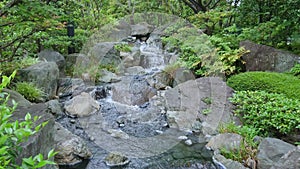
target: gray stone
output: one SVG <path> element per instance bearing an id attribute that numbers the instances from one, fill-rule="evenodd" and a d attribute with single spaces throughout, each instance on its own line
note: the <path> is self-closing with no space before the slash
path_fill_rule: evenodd
<path id="1" fill-rule="evenodd" d="M 188 69 L 186 68 L 179 68 L 174 72 L 173 79 L 173 86 L 176 86 L 181 83 L 185 82 L 189 80 L 194 80 L 195 78 L 194 74 Z"/>
<path id="2" fill-rule="evenodd" d="M 230 160 L 232 159 L 227 159 L 223 156 L 219 154 L 217 154 L 213 156 L 213 161 L 215 165 L 216 165 L 218 169 L 246 169 L 248 168 L 244 166 L 240 163 L 236 161 Z"/>
<path id="3" fill-rule="evenodd" d="M 85 90 L 86 86 L 83 80 L 79 78 L 60 78 L 59 80 L 59 84 L 58 93 L 59 97 L 71 96 L 75 96 L 80 94 L 81 93 Z"/>
<path id="4" fill-rule="evenodd" d="M 75 164 L 80 162 L 84 159 L 89 159 L 92 155 L 92 154 L 88 148 L 83 140 L 79 137 L 73 134 L 58 123 L 56 121 L 55 126 L 55 130 L 56 130 L 55 134 L 54 141 L 56 145 L 55 151 L 59 152 L 55 156 L 55 162 L 60 165 L 70 165 Z"/>
<path id="5" fill-rule="evenodd" d="M 57 101 L 59 100 L 51 100 L 47 102 L 46 103 L 48 112 L 54 115 L 55 116 L 62 116 L 64 113 L 62 109 L 61 104 Z"/>
<path id="6" fill-rule="evenodd" d="M 12 120 L 20 120 L 18 121 L 24 120 L 25 116 L 29 111 L 30 113 L 32 118 L 36 116 L 40 117 L 35 123 L 36 125 L 41 124 L 44 122 L 48 122 L 45 126 L 40 129 L 40 131 L 31 136 L 26 142 L 22 143 L 22 151 L 18 156 L 17 163 L 19 164 L 21 163 L 21 159 L 26 157 L 27 158 L 31 156 L 34 156 L 40 153 L 45 157 L 47 157 L 48 153 L 50 150 L 55 148 L 54 139 L 54 118 L 51 114 L 47 113 L 46 112 L 47 108 L 46 104 L 42 103 L 38 103 L 40 104 L 34 104 L 28 107 L 18 107 L 14 112 L 12 118 Z M 53 169 L 57 167 L 54 165 L 50 165 L 43 168 L 48 169 Z"/>
<path id="7" fill-rule="evenodd" d="M 112 167 L 123 166 L 129 163 L 130 161 L 127 157 L 119 153 L 113 152 L 114 153 L 109 153 L 105 158 L 104 160 L 107 166 Z"/>
<path id="8" fill-rule="evenodd" d="M 45 50 L 44 50 L 39 53 L 38 54 L 38 58 L 43 61 L 51 62 L 55 62 L 57 65 L 59 69 L 60 73 L 64 73 L 65 68 L 65 64 L 66 62 L 64 56 L 62 55 L 58 52 L 51 50 L 47 49 Z"/>
<path id="9" fill-rule="evenodd" d="M 88 116 L 94 113 L 100 109 L 100 107 L 99 105 L 88 93 L 82 92 L 80 95 L 76 96 L 70 100 L 66 102 L 64 107 L 66 111 L 67 114 L 73 117 L 79 117 Z"/>
<path id="10" fill-rule="evenodd" d="M 262 168 L 262 169 L 266 168 L 270 168 L 274 165 L 286 154 L 290 151 L 294 150 L 297 147 L 295 146 L 278 139 L 274 138 L 264 138 L 259 145 L 258 149 L 257 158 L 258 164 L 258 168 Z"/>
<path id="11" fill-rule="evenodd" d="M 156 94 L 156 90 L 150 86 L 144 78 L 140 76 L 126 76 L 128 77 L 123 77 L 121 81 L 112 85 L 112 99 L 121 103 L 131 105 L 141 105 L 148 101 L 152 97 Z"/>
<path id="12" fill-rule="evenodd" d="M 139 66 L 140 62 L 140 51 L 136 51 L 134 52 L 128 53 L 128 55 L 124 57 L 123 62 L 122 60 L 122 64 L 123 64 L 125 68 L 127 68 L 135 66 Z"/>
<path id="13" fill-rule="evenodd" d="M 271 169 L 296 169 L 300 168 L 300 146 L 298 146 L 298 147 L 290 151 L 280 158 L 278 162 L 273 166 L 272 165 Z"/>
<path id="14" fill-rule="evenodd" d="M 151 86 L 157 89 L 165 89 L 166 87 L 171 85 L 172 80 L 171 76 L 170 76 L 164 72 L 157 72 L 152 75 L 148 77 L 147 76 L 147 81 L 150 85 Z"/>
<path id="15" fill-rule="evenodd" d="M 17 103 L 17 107 L 24 107 L 26 108 L 32 105 L 32 103 L 24 98 L 21 94 L 15 91 L 7 89 L 3 89 L 3 93 L 4 92 L 9 94 L 8 106 L 13 107 L 13 103 L 12 100 L 13 100 Z"/>
<path id="16" fill-rule="evenodd" d="M 245 48 L 246 50 L 250 50 L 250 53 L 243 55 L 243 59 L 246 63 L 246 70 L 249 71 L 267 71 L 284 72 L 288 72 L 293 67 L 296 62 L 300 63 L 300 56 L 290 53 L 286 51 L 276 49 L 268 46 L 256 44 L 250 41 L 244 41 L 240 43 L 240 46 Z"/>
<path id="17" fill-rule="evenodd" d="M 45 94 L 44 99 L 49 100 L 56 97 L 57 87 L 59 75 L 59 70 L 55 62 L 40 62 L 36 64 L 24 69 L 20 69 L 18 72 L 18 77 L 20 77 L 20 81 L 32 82 L 33 83 L 38 87 L 42 89 L 42 90 Z"/>
<path id="18" fill-rule="evenodd" d="M 242 136 L 239 135 L 234 133 L 226 133 L 222 134 L 219 134 L 215 136 L 214 135 L 206 145 L 206 147 L 215 151 L 218 152 L 223 148 L 224 148 L 229 151 L 235 150 L 239 150 L 241 143 L 243 139 Z"/>
<path id="19" fill-rule="evenodd" d="M 154 29 L 154 27 L 145 22 L 141 22 L 143 23 L 134 24 L 136 25 L 131 25 L 131 35 L 134 36 L 144 36 L 151 33 Z"/>
<path id="20" fill-rule="evenodd" d="M 218 128 L 221 123 L 227 123 L 234 119 L 231 114 L 233 106 L 228 100 L 232 93 L 232 89 L 227 86 L 220 78 L 214 77 L 208 77 L 206 78 L 200 78 L 195 80 L 191 80 L 180 84 L 174 88 L 167 89 L 165 93 L 165 104 L 167 112 L 167 116 L 169 123 L 170 127 L 179 128 L 180 130 L 184 130 L 193 131 L 194 123 L 198 123 L 201 122 L 202 127 L 197 127 L 198 129 L 201 128 L 201 132 L 205 135 L 207 134 L 211 135 L 216 134 Z M 205 98 L 211 98 L 212 102 L 211 104 L 207 104 L 202 100 Z M 208 114 L 202 113 L 206 110 L 211 111 Z"/>
<path id="21" fill-rule="evenodd" d="M 99 80 L 98 78 L 98 82 L 103 83 L 111 83 L 118 82 L 122 79 L 116 75 L 117 74 L 111 72 L 104 69 L 103 69 L 99 71 L 100 75 Z"/>
<path id="22" fill-rule="evenodd" d="M 89 57 L 90 64 L 99 65 L 97 64 L 107 65 L 112 64 L 116 66 L 118 66 L 121 62 L 120 52 L 113 47 L 118 43 L 110 42 L 101 42 L 103 43 L 99 43 L 95 44 L 95 46 L 91 48 L 88 54 L 88 59 Z"/>
<path id="23" fill-rule="evenodd" d="M 66 55 L 65 60 L 66 63 L 65 66 L 66 71 L 67 75 L 73 75 L 75 73 L 74 70 L 78 58 L 79 61 L 79 58 L 85 58 L 87 57 L 83 54 L 78 53 L 74 53 L 72 54 Z"/>
<path id="24" fill-rule="evenodd" d="M 134 75 L 138 74 L 145 73 L 145 69 L 143 67 L 139 66 L 132 66 L 134 67 L 130 67 L 125 70 L 125 74 L 128 75 Z"/>

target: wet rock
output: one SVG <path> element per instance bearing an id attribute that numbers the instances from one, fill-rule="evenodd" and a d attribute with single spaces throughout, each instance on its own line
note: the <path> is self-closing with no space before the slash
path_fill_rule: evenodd
<path id="1" fill-rule="evenodd" d="M 246 50 L 250 50 L 250 53 L 246 54 L 243 56 L 243 60 L 247 63 L 245 64 L 247 72 L 248 71 L 267 71 L 284 72 L 288 72 L 293 67 L 295 63 L 300 63 L 300 56 L 290 53 L 286 51 L 280 50 L 264 45 L 256 44 L 250 41 L 244 41 L 240 43 L 240 46 L 245 48 Z"/>
<path id="2" fill-rule="evenodd" d="M 88 116 L 94 113 L 98 110 L 100 109 L 100 107 L 98 103 L 87 93 L 84 92 L 79 95 L 66 102 L 64 107 L 65 109 L 67 114 L 73 117 L 79 117 Z"/>
<path id="3" fill-rule="evenodd" d="M 65 72 L 65 66 L 66 64 L 64 56 L 59 53 L 59 52 L 47 49 L 42 51 L 40 51 L 42 52 L 38 53 L 38 56 L 39 60 L 50 62 L 55 62 L 57 65 L 61 74 Z"/>
<path id="4" fill-rule="evenodd" d="M 167 74 L 164 72 L 157 72 L 152 75 L 147 77 L 147 82 L 153 87 L 157 89 L 165 89 L 168 85 L 169 87 L 172 81 L 172 78 Z"/>
<path id="5" fill-rule="evenodd" d="M 62 109 L 62 107 L 60 103 L 59 104 L 58 100 L 51 100 L 47 102 L 46 103 L 48 112 L 54 115 L 55 116 L 62 116 L 64 113 Z"/>
<path id="6" fill-rule="evenodd" d="M 92 154 L 84 142 L 81 138 L 73 134 L 58 123 L 55 123 L 55 127 L 56 131 L 54 139 L 55 141 L 56 146 L 55 151 L 59 152 L 55 156 L 55 162 L 60 165 L 71 165 L 82 162 L 83 159 L 88 159 L 92 157 Z"/>
<path id="7" fill-rule="evenodd" d="M 145 69 L 143 67 L 139 66 L 132 66 L 134 67 L 130 67 L 125 70 L 125 74 L 128 75 L 135 75 L 143 73 L 145 73 Z"/>
<path id="8" fill-rule="evenodd" d="M 130 161 L 127 157 L 119 153 L 113 152 L 114 153 L 110 153 L 104 158 L 106 159 L 104 159 L 107 166 L 112 167 L 123 166 L 129 163 Z"/>
<path id="9" fill-rule="evenodd" d="M 128 139 L 129 137 L 130 136 L 121 130 L 111 129 L 108 130 L 108 131 L 111 135 L 113 137 L 117 138 Z"/>
<path id="10" fill-rule="evenodd" d="M 219 154 L 213 156 L 213 161 L 215 165 L 216 165 L 218 169 L 246 169 L 248 168 L 244 166 L 240 163 L 236 161 L 230 160 L 232 159 L 227 159 L 223 156 Z"/>
<path id="11" fill-rule="evenodd" d="M 122 79 L 116 75 L 116 74 L 109 71 L 102 69 L 104 70 L 101 70 L 99 71 L 100 75 L 99 79 L 97 80 L 101 83 L 111 83 L 118 82 Z"/>
<path id="12" fill-rule="evenodd" d="M 208 77 L 206 78 L 200 78 L 195 80 L 191 80 L 180 84 L 174 88 L 167 89 L 164 96 L 165 104 L 167 112 L 167 116 L 169 123 L 170 127 L 174 128 L 178 128 L 183 131 L 187 130 L 192 132 L 193 130 L 194 123 L 202 122 L 200 126 L 197 124 L 201 130 L 204 135 L 213 135 L 217 133 L 218 126 L 222 123 L 230 122 L 232 119 L 232 114 L 231 114 L 233 106 L 228 99 L 232 94 L 232 89 L 227 86 L 220 78 L 214 77 Z M 202 100 L 205 98 L 211 98 L 211 104 L 207 104 Z M 203 111 L 208 110 L 211 112 L 208 114 L 204 114 Z"/>
<path id="13" fill-rule="evenodd" d="M 131 53 L 130 54 L 129 52 L 127 56 L 125 56 L 122 62 L 123 66 L 126 68 L 132 67 L 135 66 L 139 66 L 140 62 L 140 51 L 136 51 Z"/>
<path id="14" fill-rule="evenodd" d="M 20 81 L 33 82 L 37 87 L 41 88 L 45 95 L 43 98 L 46 100 L 51 100 L 49 99 L 55 98 L 58 85 L 57 86 L 59 75 L 59 70 L 55 62 L 40 62 L 36 64 L 24 69 L 20 69 L 18 72 L 18 76 L 20 77 Z"/>
<path id="15" fill-rule="evenodd" d="M 284 158 L 283 156 L 291 151 L 292 151 L 296 149 L 296 146 L 290 144 L 278 139 L 274 138 L 264 138 L 259 145 L 258 150 L 257 158 L 258 164 L 258 168 L 270 168 L 278 163 L 280 159 L 283 160 Z M 299 163 L 297 164 L 297 161 L 295 161 L 289 165 L 299 165 Z"/>
<path id="16" fill-rule="evenodd" d="M 243 139 L 242 136 L 239 135 L 234 133 L 226 133 L 222 134 L 219 134 L 215 136 L 214 135 L 206 145 L 207 148 L 210 149 L 215 150 L 213 151 L 218 152 L 223 148 L 224 148 L 229 151 L 234 150 L 238 150 L 240 147 L 241 143 Z"/>
<path id="17" fill-rule="evenodd" d="M 112 99 L 121 103 L 129 105 L 141 105 L 148 101 L 152 97 L 156 94 L 156 90 L 150 86 L 149 85 L 143 77 L 139 76 L 133 76 L 129 77 L 123 77 L 121 82 L 120 82 L 113 84 L 112 89 Z"/>

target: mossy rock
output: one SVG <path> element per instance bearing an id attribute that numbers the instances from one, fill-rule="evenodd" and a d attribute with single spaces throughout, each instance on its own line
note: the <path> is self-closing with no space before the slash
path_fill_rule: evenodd
<path id="1" fill-rule="evenodd" d="M 227 84 L 235 90 L 238 91 L 247 91 L 245 90 L 254 91 L 265 91 L 271 93 L 278 93 L 286 95 L 286 97 L 293 99 L 297 99 L 300 100 L 300 79 L 294 76 L 287 74 L 271 72 L 247 72 L 239 74 L 238 74 L 231 77 L 227 80 Z"/>

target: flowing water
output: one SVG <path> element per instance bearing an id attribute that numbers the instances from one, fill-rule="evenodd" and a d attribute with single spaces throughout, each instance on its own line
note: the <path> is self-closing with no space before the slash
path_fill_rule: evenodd
<path id="1" fill-rule="evenodd" d="M 93 154 L 93 158 L 73 166 L 60 166 L 61 169 L 95 169 L 118 168 L 134 169 L 147 168 L 198 168 L 216 168 L 211 161 L 212 156 L 212 152 L 205 148 L 205 140 L 199 133 L 195 133 L 188 131 L 181 131 L 169 127 L 162 98 L 164 90 L 155 89 L 149 85 L 147 79 L 163 69 L 173 55 L 162 49 L 162 45 L 158 38 L 154 36 L 149 38 L 147 42 L 140 43 L 138 42 L 134 45 L 141 52 L 141 66 L 145 67 L 145 72 L 133 75 L 122 76 L 120 82 L 92 87 L 92 89 L 87 89 L 97 100 L 101 108 L 97 113 L 88 117 L 77 118 L 71 122 L 71 118 L 67 116 L 61 117 L 58 121 L 70 131 L 84 139 Z M 111 152 L 118 152 L 129 159 L 129 163 L 122 165 L 109 168 L 104 159 Z M 61 100 L 62 104 L 67 98 L 62 98 Z M 178 139 L 181 137 L 185 137 L 185 139 Z M 193 144 L 186 141 L 190 140 Z"/>

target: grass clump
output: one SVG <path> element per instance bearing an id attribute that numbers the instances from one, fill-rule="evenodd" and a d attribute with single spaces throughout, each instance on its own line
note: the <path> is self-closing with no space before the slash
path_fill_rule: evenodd
<path id="1" fill-rule="evenodd" d="M 114 46 L 115 49 L 121 52 L 131 52 L 132 51 L 132 47 L 128 44 L 122 43 L 120 44 L 118 44 Z"/>
<path id="2" fill-rule="evenodd" d="M 284 94 L 286 97 L 300 100 L 300 79 L 294 76 L 287 74 L 278 73 L 272 72 L 245 72 L 247 73 L 242 73 L 231 77 L 227 80 L 227 84 L 235 90 L 238 91 L 247 91 L 245 90 L 254 91 L 265 91 L 269 93 L 275 93 Z"/>
<path id="3" fill-rule="evenodd" d="M 22 95 L 28 100 L 33 102 L 37 102 L 41 101 L 44 95 L 45 95 L 44 92 L 32 83 L 26 82 L 17 82 L 15 85 L 15 90 Z"/>

